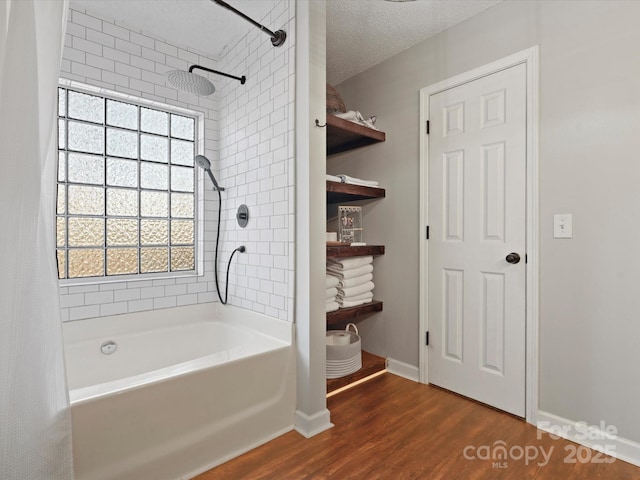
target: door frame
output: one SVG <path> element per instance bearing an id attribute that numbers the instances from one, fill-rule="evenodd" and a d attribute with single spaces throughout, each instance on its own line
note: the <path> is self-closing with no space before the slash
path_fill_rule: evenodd
<path id="1" fill-rule="evenodd" d="M 522 63 L 526 64 L 526 93 L 527 97 L 526 118 L 526 250 L 527 258 L 525 300 L 526 304 L 525 408 L 525 420 L 535 426 L 538 408 L 539 306 L 539 213 L 538 182 L 538 63 L 539 47 L 535 46 L 477 68 L 425 87 L 420 90 L 420 202 L 420 215 L 421 233 L 429 223 L 427 202 L 429 197 L 428 185 L 429 135 L 425 133 L 426 123 L 429 119 L 429 97 L 441 92 Z M 429 326 L 428 311 L 428 241 L 423 237 L 420 243 L 419 302 L 419 374 L 420 382 L 428 385 L 428 357 L 425 345 L 425 336 Z"/>

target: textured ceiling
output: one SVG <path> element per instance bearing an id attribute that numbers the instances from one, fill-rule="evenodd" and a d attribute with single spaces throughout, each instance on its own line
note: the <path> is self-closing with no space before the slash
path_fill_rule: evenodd
<path id="1" fill-rule="evenodd" d="M 379 0 L 327 0 L 327 82 L 335 85 L 464 20 L 501 1 L 497 0 L 420 0 L 403 2 Z M 114 20 L 179 46 L 186 46 L 216 59 L 221 58 L 226 50 L 255 27 L 226 9 L 215 4 L 210 0 L 70 0 L 71 8 L 83 10 L 101 17 Z M 261 23 L 278 0 L 227 0 L 231 5 Z M 266 27 L 275 32 L 284 25 L 271 25 L 264 21 Z M 269 41 L 268 35 L 264 35 L 265 41 Z"/>
<path id="2" fill-rule="evenodd" d="M 502 0 L 420 0 L 403 2 L 378 0 L 328 0 L 327 21 L 327 83 L 335 85 L 371 67 L 432 36 L 479 13 L 485 9 L 500 2 Z"/>

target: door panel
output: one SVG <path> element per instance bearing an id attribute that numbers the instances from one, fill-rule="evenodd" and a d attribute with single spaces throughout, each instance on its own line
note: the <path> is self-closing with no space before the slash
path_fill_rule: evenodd
<path id="1" fill-rule="evenodd" d="M 492 145 L 486 145 L 482 147 L 483 160 L 483 176 L 484 198 L 482 216 L 483 214 L 483 236 L 485 241 L 504 241 L 505 217 L 505 160 L 504 156 L 505 146 L 504 142 L 500 142 Z"/>
<path id="2" fill-rule="evenodd" d="M 443 159 L 445 164 L 443 168 L 445 173 L 444 186 L 445 190 L 444 195 L 444 206 L 446 213 L 444 230 L 446 233 L 446 241 L 463 241 L 464 223 L 464 151 L 453 152 L 445 153 Z"/>
<path id="3" fill-rule="evenodd" d="M 504 310 L 505 298 L 504 294 L 505 288 L 505 276 L 502 274 L 488 273 L 483 273 L 483 283 L 482 308 L 481 342 L 482 368 L 490 372 L 504 375 L 504 356 L 505 322 Z"/>
<path id="4" fill-rule="evenodd" d="M 454 270 L 444 269 L 444 290 L 446 302 L 444 315 L 445 343 L 446 347 L 445 356 L 452 360 L 461 362 L 463 358 L 463 303 L 464 297 L 463 293 L 464 277 L 464 272 L 459 270 Z"/>
<path id="5" fill-rule="evenodd" d="M 520 416 L 525 416 L 525 260 L 513 265 L 505 260 L 508 253 L 515 252 L 525 259 L 526 219 L 526 66 L 521 64 L 433 95 L 429 99 L 429 117 L 432 123 L 429 138 L 429 222 L 431 234 L 428 246 L 428 318 L 431 344 L 428 348 L 429 382 L 435 384 Z"/>

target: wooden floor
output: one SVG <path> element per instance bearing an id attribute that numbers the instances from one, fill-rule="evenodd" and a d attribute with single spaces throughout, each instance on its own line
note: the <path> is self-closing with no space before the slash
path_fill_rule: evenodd
<path id="1" fill-rule="evenodd" d="M 295 432 L 290 432 L 264 445 L 199 476 L 197 480 L 275 479 L 279 480 L 318 479 L 391 479 L 453 479 L 528 479 L 543 480 L 596 479 L 629 480 L 640 479 L 640 468 L 598 453 L 562 439 L 555 440 L 521 420 L 437 388 L 417 383 L 387 373 L 332 397 L 327 401 L 334 427 L 308 440 Z M 488 459 L 502 444 L 510 453 L 505 460 Z M 529 452 L 531 460 L 517 459 L 525 449 Z"/>

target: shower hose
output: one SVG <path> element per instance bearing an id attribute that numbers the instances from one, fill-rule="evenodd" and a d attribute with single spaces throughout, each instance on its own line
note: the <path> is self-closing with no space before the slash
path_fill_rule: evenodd
<path id="1" fill-rule="evenodd" d="M 226 305 L 228 300 L 229 280 L 229 274 L 231 262 L 236 252 L 240 252 L 242 253 L 246 250 L 245 246 L 241 246 L 233 250 L 233 251 L 228 261 L 226 273 L 225 291 L 224 300 L 221 294 L 220 289 L 218 275 L 218 255 L 221 226 L 221 215 L 222 199 L 220 190 L 216 189 L 219 198 L 218 209 L 218 214 L 217 231 L 215 251 L 214 268 L 216 289 L 220 302 L 224 305 Z"/>

